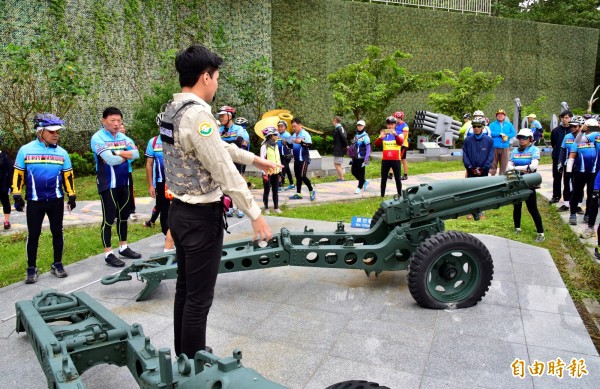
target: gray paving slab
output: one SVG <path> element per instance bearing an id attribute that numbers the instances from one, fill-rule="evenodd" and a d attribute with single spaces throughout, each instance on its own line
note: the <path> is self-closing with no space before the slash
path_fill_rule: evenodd
<path id="1" fill-rule="evenodd" d="M 531 361 L 537 361 L 543 363 L 545 367 L 544 372 L 540 375 L 533 376 L 533 380 L 536 387 L 553 388 L 568 388 L 589 389 L 598 387 L 597 375 L 600 370 L 600 358 L 596 356 L 591 356 L 583 354 L 566 352 L 565 351 L 534 346 L 529 346 L 529 352 Z M 563 362 L 563 369 L 559 369 Z"/>
<path id="2" fill-rule="evenodd" d="M 519 304 L 522 308 L 530 310 L 537 310 L 546 312 L 573 315 L 579 317 L 579 314 L 566 288 L 561 288 L 539 285 L 519 284 L 517 287 L 519 298 Z"/>

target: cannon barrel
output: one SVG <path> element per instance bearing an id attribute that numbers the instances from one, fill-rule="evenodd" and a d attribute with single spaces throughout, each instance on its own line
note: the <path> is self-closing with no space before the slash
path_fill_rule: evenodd
<path id="1" fill-rule="evenodd" d="M 428 222 L 438 218 L 443 220 L 480 212 L 523 201 L 531 194 L 533 189 L 538 188 L 541 183 L 541 175 L 537 173 L 521 175 L 514 170 L 503 176 L 469 178 L 462 180 L 452 180 L 414 186 L 404 190 L 401 197 L 382 202 L 381 206 L 384 211 L 383 219 L 390 227 L 404 223 L 413 223 Z"/>

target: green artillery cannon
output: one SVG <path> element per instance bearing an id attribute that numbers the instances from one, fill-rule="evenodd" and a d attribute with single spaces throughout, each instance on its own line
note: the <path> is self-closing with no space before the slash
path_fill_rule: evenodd
<path id="1" fill-rule="evenodd" d="M 365 232 L 348 232 L 340 221 L 334 233 L 320 233 L 307 228 L 301 233 L 292 233 L 285 228 L 264 246 L 250 240 L 235 241 L 224 245 L 219 272 L 224 273 L 284 266 L 300 266 L 351 269 L 363 269 L 368 275 L 373 272 L 377 275 L 382 271 L 409 270 L 409 289 L 416 302 L 426 308 L 441 309 L 449 307 L 460 308 L 475 305 L 487 292 L 493 276 L 493 263 L 490 253 L 480 240 L 466 233 L 444 230 L 444 220 L 471 214 L 477 219 L 480 212 L 523 201 L 541 184 L 541 175 L 537 173 L 521 175 L 513 171 L 504 176 L 451 180 L 409 187 L 392 200 L 383 201 L 372 219 L 371 228 Z M 137 301 L 147 299 L 163 279 L 176 279 L 177 269 L 174 256 L 161 254 L 136 262 L 116 275 L 105 277 L 101 282 L 106 285 L 133 278 L 130 273 L 135 272 L 147 284 L 138 296 Z"/>
<path id="2" fill-rule="evenodd" d="M 243 389 L 249 388 L 264 389 L 285 389 L 285 387 L 268 380 L 252 369 L 243 367 L 241 350 L 236 349 L 231 357 L 220 358 L 206 351 L 198 351 L 191 360 L 183 353 L 173 363 L 169 348 L 155 349 L 139 324 L 129 325 L 85 293 L 62 294 L 52 290 L 44 290 L 31 301 L 16 302 L 16 332 L 26 331 L 47 379 L 48 387 L 56 389 L 80 389 L 84 387 L 80 377 L 86 370 L 98 364 L 107 363 L 119 366 L 127 366 L 141 388 L 146 388 Z"/>

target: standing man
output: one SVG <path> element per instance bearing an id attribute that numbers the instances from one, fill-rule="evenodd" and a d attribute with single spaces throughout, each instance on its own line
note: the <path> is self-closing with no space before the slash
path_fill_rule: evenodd
<path id="1" fill-rule="evenodd" d="M 563 179 L 563 166 L 559 166 L 559 159 L 562 143 L 566 135 L 570 133 L 569 123 L 573 115 L 570 111 L 563 111 L 559 116 L 560 120 L 560 124 L 551 131 L 551 137 L 550 135 L 552 150 L 552 165 L 553 187 L 553 192 L 551 200 L 548 202 L 551 204 L 559 202 L 561 197 L 561 182 Z M 565 192 L 564 202 L 568 201 Z M 566 207 L 566 203 L 562 205 Z"/>
<path id="2" fill-rule="evenodd" d="M 182 93 L 173 94 L 173 100 L 167 107 L 160 129 L 165 160 L 165 173 L 169 190 L 174 198 L 169 211 L 169 227 L 176 246 L 178 273 L 174 305 L 174 334 L 176 355 L 184 353 L 192 359 L 196 352 L 206 348 L 206 328 L 207 318 L 213 299 L 215 285 L 223 247 L 224 214 L 223 193 L 227 193 L 240 208 L 245 211 L 251 221 L 255 239 L 268 240 L 272 238 L 272 234 L 241 174 L 236 169 L 233 163 L 252 164 L 260 170 L 270 171 L 280 166 L 255 156 L 249 152 L 222 141 L 210 105 L 218 88 L 219 70 L 223 60 L 201 45 L 194 45 L 178 53 L 175 61 Z"/>
<path id="3" fill-rule="evenodd" d="M 338 174 L 337 182 L 344 181 L 344 170 L 342 166 L 343 161 L 343 157 L 346 151 L 348 144 L 347 135 L 345 130 L 341 124 L 342 118 L 339 116 L 335 116 L 333 120 L 334 129 L 333 138 L 334 143 L 333 147 L 334 163 L 335 168 Z"/>
<path id="4" fill-rule="evenodd" d="M 76 199 L 72 166 L 68 153 L 61 147 L 57 145 L 59 138 L 59 132 L 64 129 L 64 122 L 52 113 L 37 114 L 34 118 L 34 128 L 36 132 L 37 139 L 23 146 L 19 150 L 15 161 L 12 188 L 15 209 L 21 213 L 25 207 L 25 202 L 22 197 L 23 185 L 27 186 L 26 198 L 27 202 L 26 216 L 28 232 L 26 247 L 27 261 L 26 284 L 31 284 L 37 281 L 39 274 L 37 267 L 37 252 L 39 239 L 41 232 L 43 219 L 47 215 L 51 230 L 54 256 L 54 260 L 51 266 L 51 273 L 60 279 L 68 276 L 67 272 L 63 269 L 62 258 L 64 244 L 63 237 L 64 195 L 63 186 L 68 195 L 67 209 L 70 211 L 76 207 Z"/>
<path id="5" fill-rule="evenodd" d="M 498 164 L 500 165 L 499 174 L 503 175 L 506 171 L 508 162 L 510 155 L 510 139 L 516 135 L 513 125 L 508 121 L 506 121 L 506 113 L 503 109 L 499 109 L 496 113 L 496 121 L 490 123 L 489 127 L 494 144 L 495 155 L 490 170 L 490 175 L 494 176 L 498 168 Z"/>
<path id="6" fill-rule="evenodd" d="M 540 145 L 540 141 L 543 137 L 543 129 L 541 123 L 537 120 L 537 116 L 533 113 L 526 116 L 527 120 L 528 118 L 529 128 L 532 130 L 534 138 L 534 142 L 532 142 L 536 145 Z"/>
<path id="7" fill-rule="evenodd" d="M 132 171 L 132 164 L 133 160 L 129 159 L 128 161 L 129 181 L 129 199 L 130 217 L 129 215 L 130 220 L 134 222 L 137 221 L 136 209 L 135 200 L 134 185 Z M 123 122 L 122 122 L 120 127 L 119 132 L 125 135 L 127 141 L 131 144 L 134 144 L 133 140 L 126 136 L 126 133 L 127 131 Z"/>
<path id="8" fill-rule="evenodd" d="M 559 171 L 563 172 L 563 205 L 557 209 L 561 212 L 570 210 L 570 201 L 573 194 L 574 183 L 573 180 L 573 173 L 566 171 L 567 162 L 571 148 L 576 138 L 579 134 L 584 121 L 581 116 L 573 116 L 569 123 L 569 132 L 563 139 L 560 149 L 558 167 Z M 575 213 L 583 215 L 584 211 L 580 206 L 581 201 L 580 201 Z"/>
<path id="9" fill-rule="evenodd" d="M 289 184 L 284 190 L 294 189 L 295 187 L 291 170 L 289 164 L 293 158 L 292 151 L 289 146 L 289 140 L 291 136 L 287 130 L 287 123 L 285 120 L 281 120 L 277 123 L 278 139 L 277 141 L 280 158 L 283 168 L 281 171 L 281 182 L 278 191 L 281 191 L 284 185 L 285 179 L 287 176 Z"/>
<path id="10" fill-rule="evenodd" d="M 145 154 L 146 158 L 146 175 L 148 182 L 148 192 L 151 197 L 156 199 L 156 206 L 155 204 L 156 213 L 160 218 L 161 230 L 166 237 L 168 229 L 168 213 L 170 205 L 170 201 L 165 198 L 165 179 L 163 149 L 163 144 L 160 136 L 155 136 L 148 142 Z M 144 224 L 151 226 L 155 221 L 151 219 Z M 154 211 L 152 217 L 155 216 Z"/>
<path id="11" fill-rule="evenodd" d="M 409 144 L 409 139 L 408 141 L 409 133 L 409 128 L 407 124 L 403 121 L 404 117 L 404 111 L 396 111 L 393 116 L 396 120 L 396 135 L 401 135 L 403 138 L 403 143 L 401 149 L 399 158 L 402 164 L 403 175 L 401 176 L 401 180 L 405 180 L 408 179 L 408 164 L 406 159 L 406 155 Z"/>
<path id="12" fill-rule="evenodd" d="M 291 122 L 291 125 L 294 132 L 287 142 L 293 145 L 294 170 L 296 181 L 296 187 L 297 193 L 289 197 L 289 199 L 302 199 L 301 188 L 302 190 L 302 183 L 306 184 L 310 194 L 310 200 L 314 201 L 316 197 L 316 193 L 312 185 L 310 180 L 307 176 L 308 165 L 310 164 L 309 149 L 312 144 L 312 139 L 306 130 L 302 127 L 300 118 L 295 117 Z"/>
<path id="13" fill-rule="evenodd" d="M 466 174 L 467 178 L 474 177 L 483 177 L 488 175 L 494 156 L 493 141 L 491 137 L 483 134 L 483 130 L 485 126 L 485 119 L 477 117 L 472 120 L 472 127 L 473 135 L 466 137 L 463 144 L 463 163 L 466 169 Z M 483 217 L 483 213 L 479 213 L 479 218 Z"/>
<path id="14" fill-rule="evenodd" d="M 381 185 L 380 189 L 381 197 L 385 196 L 387 182 L 386 178 L 390 169 L 392 170 L 396 185 L 398 195 L 401 195 L 402 187 L 400 176 L 400 159 L 399 157 L 402 145 L 404 140 L 401 134 L 398 134 L 395 129 L 396 125 L 396 120 L 394 116 L 390 116 L 386 118 L 386 124 L 387 128 L 380 131 L 380 135 L 375 141 L 375 146 L 379 147 L 382 146 L 383 148 L 381 168 Z"/>
<path id="15" fill-rule="evenodd" d="M 91 146 L 96 164 L 98 192 L 100 196 L 103 213 L 103 219 L 100 231 L 104 250 L 106 265 L 114 267 L 123 267 L 125 263 L 114 255 L 111 242 L 112 232 L 112 226 L 116 217 L 117 221 L 116 231 L 119 238 L 119 255 L 124 258 L 137 259 L 141 258 L 141 254 L 135 252 L 127 245 L 127 220 L 130 214 L 129 169 L 129 160 L 139 159 L 139 153 L 135 145 L 125 135 L 120 132 L 123 116 L 121 111 L 114 107 L 108 107 L 103 112 L 101 121 L 102 125 L 101 129 L 94 134 L 91 139 Z"/>

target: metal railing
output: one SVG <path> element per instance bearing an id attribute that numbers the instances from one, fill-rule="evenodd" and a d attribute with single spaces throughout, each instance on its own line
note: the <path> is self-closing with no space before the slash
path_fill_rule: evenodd
<path id="1" fill-rule="evenodd" d="M 370 3 L 374 2 L 381 3 L 413 6 L 419 8 L 424 8 L 439 9 L 451 11 L 467 12 L 471 13 L 491 15 L 492 8 L 491 6 L 492 0 L 369 0 Z"/>

